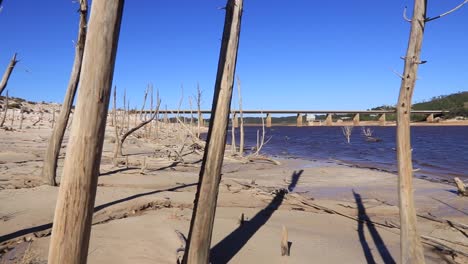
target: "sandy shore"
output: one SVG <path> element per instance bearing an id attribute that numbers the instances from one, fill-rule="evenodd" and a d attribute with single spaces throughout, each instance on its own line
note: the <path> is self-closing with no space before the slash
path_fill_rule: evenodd
<path id="1" fill-rule="evenodd" d="M 279 160 L 281 165 L 264 162 L 243 163 L 231 158 L 225 158 L 212 243 L 212 263 L 399 263 L 399 244 L 397 178 L 394 174 L 369 169 L 353 168 L 335 164 L 300 160 Z M 184 162 L 174 162 L 164 153 L 169 148 L 178 148 L 179 137 L 168 134 L 164 140 L 153 141 L 131 137 L 124 146 L 124 153 L 128 158 L 128 163 L 114 166 L 112 160 L 113 128 L 108 127 L 106 135 L 89 250 L 88 263 L 176 263 L 176 250 L 182 245 L 175 230 L 187 235 L 189 227 L 201 158 L 200 154 L 192 153 L 184 154 Z M 42 161 L 51 126 L 45 122 L 22 130 L 0 131 L 0 244 L 2 257 L 0 263 L 45 263 L 58 188 L 44 185 L 41 176 Z M 467 199 L 456 195 L 454 186 L 415 179 L 415 196 L 418 215 L 418 228 L 423 237 L 426 263 L 468 263 L 468 245 L 467 234 L 468 216 Z M 280 257 L 280 242 L 282 225 L 288 229 L 290 245 L 290 257 Z M 237 220 L 243 212 L 247 221 L 240 227 Z M 456 254 L 442 250 L 444 246 L 455 250 Z M 63 159 L 63 152 L 58 166 L 60 176 Z M 146 169 L 142 172 L 143 160 L 146 160 Z M 434 247 L 435 240 L 440 246 Z M 450 221 L 459 225 L 449 225 Z"/>

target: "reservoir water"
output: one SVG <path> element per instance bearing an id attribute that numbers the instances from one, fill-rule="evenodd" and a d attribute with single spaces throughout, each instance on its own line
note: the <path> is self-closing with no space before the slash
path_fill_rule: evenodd
<path id="1" fill-rule="evenodd" d="M 381 139 L 377 142 L 369 142 L 363 134 L 360 127 L 353 127 L 350 144 L 347 143 L 340 126 L 328 127 L 323 126 L 309 127 L 274 126 L 266 129 L 266 140 L 271 139 L 264 146 L 261 152 L 268 155 L 286 158 L 298 158 L 310 160 L 331 161 L 355 166 L 379 169 L 396 173 L 396 153 L 395 149 L 396 127 L 367 127 L 373 130 L 373 137 Z M 453 177 L 459 177 L 463 180 L 468 180 L 468 126 L 413 126 L 411 130 L 411 142 L 413 150 L 413 165 L 417 177 L 440 181 L 452 181 Z M 246 148 L 250 149 L 256 145 L 258 129 L 262 134 L 261 127 L 247 126 L 245 132 Z M 229 130 L 228 138 L 230 144 L 231 133 Z M 240 129 L 236 129 L 237 137 Z"/>

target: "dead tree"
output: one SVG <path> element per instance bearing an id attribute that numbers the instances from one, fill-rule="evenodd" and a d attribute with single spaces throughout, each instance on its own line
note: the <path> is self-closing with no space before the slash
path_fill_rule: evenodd
<path id="1" fill-rule="evenodd" d="M 201 126 L 203 126 L 203 116 L 201 112 L 201 104 L 202 92 L 200 88 L 199 84 L 197 84 L 197 111 L 198 115 L 197 126 L 198 127 L 197 132 L 197 137 L 200 138 L 201 134 Z"/>
<path id="2" fill-rule="evenodd" d="M 8 107 L 9 101 L 8 103 L 9 99 L 8 91 L 7 89 L 4 105 L 4 111 L 3 116 L 0 123 L 0 127 L 3 127 L 6 119 Z"/>
<path id="3" fill-rule="evenodd" d="M 147 99 L 148 89 L 145 91 L 144 100 L 142 108 L 140 112 L 141 122 L 133 127 L 134 128 L 128 129 L 121 137 L 122 130 L 118 130 L 118 123 L 116 119 L 116 87 L 114 90 L 114 114 L 115 132 L 116 136 L 114 152 L 114 158 L 116 158 L 123 155 L 122 148 L 123 144 L 129 135 L 130 135 L 151 122 L 155 119 L 159 110 L 160 105 L 161 101 L 157 101 L 156 110 L 152 112 L 150 118 L 144 120 L 142 114 L 144 109 L 145 103 Z M 137 118 L 137 116 L 134 117 Z"/>
<path id="4" fill-rule="evenodd" d="M 342 128 L 342 132 L 347 141 L 348 144 L 350 144 L 350 140 L 352 132 L 353 127 L 351 126 L 343 126 Z"/>
<path id="5" fill-rule="evenodd" d="M 409 263 L 424 263 L 424 256 L 420 238 L 417 231 L 417 225 L 413 194 L 413 173 L 411 149 L 410 136 L 410 121 L 412 97 L 417 77 L 417 72 L 419 64 L 426 63 L 420 57 L 425 26 L 426 22 L 434 20 L 446 15 L 458 9 L 468 1 L 466 0 L 461 4 L 455 8 L 439 16 L 430 18 L 426 16 L 427 5 L 427 0 L 414 0 L 414 7 L 412 19 L 407 18 L 406 13 L 406 7 L 403 15 L 406 20 L 411 23 L 411 28 L 406 55 L 403 59 L 405 60 L 400 90 L 397 106 L 397 157 L 399 180 L 399 197 L 400 213 L 401 233 L 400 237 L 401 257 L 400 263 L 404 264 Z"/>
<path id="6" fill-rule="evenodd" d="M 56 186 L 56 172 L 58 159 L 64 135 L 66 130 L 75 95 L 78 87 L 85 45 L 88 5 L 87 0 L 81 0 L 80 5 L 80 18 L 77 45 L 75 47 L 75 56 L 73 66 L 64 100 L 55 126 L 53 128 L 45 155 L 42 173 L 43 178 L 52 186 Z"/>
<path id="7" fill-rule="evenodd" d="M 23 107 L 21 107 L 20 112 L 21 116 L 20 114 L 20 124 L 19 129 L 22 129 L 23 128 L 24 112 L 25 111 Z"/>
<path id="8" fill-rule="evenodd" d="M 244 125 L 243 112 L 242 103 L 241 86 L 241 82 L 239 76 L 237 76 L 237 82 L 238 94 L 239 114 L 240 121 L 239 128 L 240 135 L 239 144 L 239 155 L 242 156 L 244 151 L 245 139 L 244 132 Z"/>
<path id="9" fill-rule="evenodd" d="M 231 151 L 233 155 L 236 154 L 237 150 L 236 146 L 235 129 L 235 120 L 237 117 L 235 111 L 232 111 L 231 126 Z"/>
<path id="10" fill-rule="evenodd" d="M 83 66 L 79 82 L 80 84 L 72 128 L 63 170 L 62 178 L 57 200 L 48 257 L 48 264 L 84 264 L 87 260 L 89 242 L 94 204 L 95 200 L 107 115 L 116 54 L 124 0 L 93 0 L 92 4 L 83 60 Z"/>
<path id="11" fill-rule="evenodd" d="M 228 125 L 236 62 L 240 31 L 243 4 L 243 0 L 228 0 L 226 7 L 226 15 L 217 75 L 214 92 L 210 122 L 205 151 L 199 177 L 199 181 L 196 194 L 188 239 L 187 249 L 184 256 L 183 263 L 209 263 L 209 256 L 213 226 L 220 180 L 221 180 L 221 169 L 224 155 Z"/>
<path id="12" fill-rule="evenodd" d="M 6 70 L 0 83 L 0 95 L 1 95 L 7 86 L 8 81 L 13 70 L 18 60 L 16 60 L 17 53 L 14 53 L 14 54 Z"/>

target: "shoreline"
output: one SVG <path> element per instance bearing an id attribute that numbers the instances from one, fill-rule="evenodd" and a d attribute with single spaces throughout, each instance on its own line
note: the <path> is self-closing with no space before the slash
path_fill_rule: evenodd
<path id="1" fill-rule="evenodd" d="M 333 122 L 332 127 L 335 126 L 339 127 L 344 126 L 352 126 L 361 127 L 370 126 L 395 127 L 397 122 L 393 121 L 387 121 L 384 125 L 377 121 L 360 121 L 359 125 L 356 125 L 352 122 L 342 121 L 344 122 Z M 452 121 L 430 122 L 411 122 L 409 126 L 468 126 L 468 120 L 464 120 L 462 121 Z M 270 128 L 285 126 L 287 127 L 294 126 L 292 127 L 298 126 L 294 123 L 272 123 L 272 126 Z M 300 127 L 325 127 L 328 125 L 319 124 L 307 125 L 309 124 L 305 123 Z M 262 127 L 261 123 L 257 124 L 244 124 L 244 126 L 255 127 Z"/>
<path id="2" fill-rule="evenodd" d="M 349 167 L 332 161 L 314 161 L 297 158 L 279 158 L 280 166 L 268 161 L 243 162 L 231 157 L 227 151 L 222 171 L 212 243 L 212 263 L 253 263 L 262 261 L 268 263 L 309 263 L 311 258 L 320 263 L 341 264 L 344 258 L 353 263 L 365 263 L 368 249 L 376 263 L 388 263 L 399 258 L 399 241 L 398 178 L 395 174 L 375 170 Z M 140 137 L 131 137 L 124 145 L 124 162 L 113 163 L 113 127 L 107 127 L 104 144 L 93 218 L 88 263 L 174 263 L 180 243 L 175 230 L 187 235 L 190 222 L 202 155 L 185 148 L 184 161 L 175 163 L 167 152 L 173 149 L 179 150 L 185 136 L 174 135 L 174 129 L 181 129 L 173 124 L 161 124 L 160 139 L 150 140 Z M 1 132 L 0 143 L 0 197 L 2 201 L 0 216 L 3 220 L 0 230 L 0 255 L 17 259 L 31 253 L 38 260 L 46 260 L 58 188 L 44 185 L 41 175 L 42 159 L 51 128 L 47 125 L 39 128 Z M 464 253 L 468 248 L 462 245 L 466 238 L 457 230 L 450 227 L 446 220 L 456 223 L 466 223 L 465 199 L 454 194 L 455 186 L 415 178 L 414 184 L 420 234 L 440 242 L 446 248 L 453 248 Z M 445 256 L 426 241 L 424 253 L 428 264 L 444 263 Z M 279 248 L 282 226 L 286 227 L 292 244 L 290 257 L 281 257 Z M 239 227 L 239 217 L 243 213 L 246 222 Z M 64 159 L 59 159 L 58 172 L 60 176 Z M 462 254 L 453 258 L 460 263 L 464 261 Z M 379 253 L 383 248 L 387 254 Z"/>

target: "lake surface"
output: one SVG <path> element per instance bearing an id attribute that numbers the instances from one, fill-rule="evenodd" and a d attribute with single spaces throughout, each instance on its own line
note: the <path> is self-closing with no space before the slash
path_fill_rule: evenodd
<path id="1" fill-rule="evenodd" d="M 362 132 L 360 127 L 353 127 L 351 138 L 351 144 L 347 143 L 340 127 L 307 127 L 276 126 L 266 129 L 266 138 L 271 138 L 269 142 L 264 146 L 261 152 L 269 155 L 288 158 L 296 158 L 325 161 L 335 161 L 362 167 L 376 168 L 396 173 L 396 153 L 395 149 L 396 127 L 370 127 L 373 131 L 373 137 L 383 140 L 379 142 L 368 142 Z M 415 175 L 421 178 L 428 178 L 433 180 L 452 181 L 453 177 L 458 177 L 468 181 L 468 126 L 421 126 L 411 128 L 411 139 L 414 169 L 418 169 Z M 261 131 L 261 127 L 251 127 L 245 127 L 246 148 L 251 148 L 256 145 L 257 135 L 257 129 Z M 231 139 L 231 130 L 228 134 L 228 143 Z"/>

